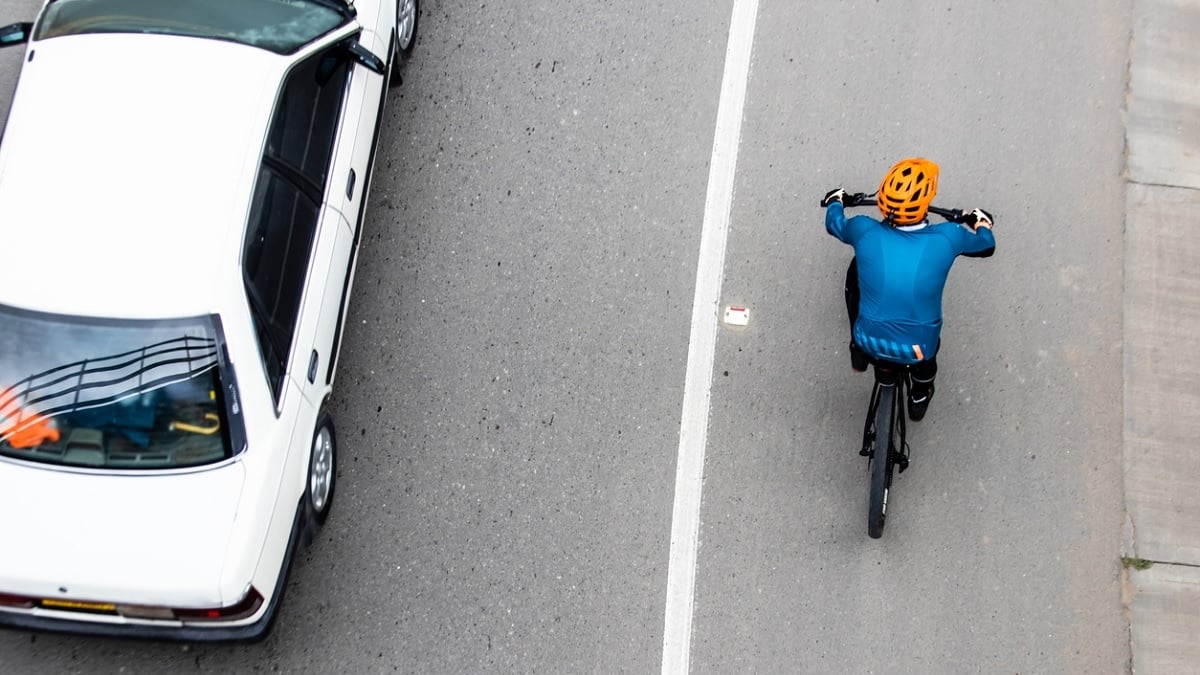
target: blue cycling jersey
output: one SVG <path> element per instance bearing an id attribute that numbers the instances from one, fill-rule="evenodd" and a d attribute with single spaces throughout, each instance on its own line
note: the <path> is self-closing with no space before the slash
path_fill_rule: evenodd
<path id="1" fill-rule="evenodd" d="M 863 214 L 846 219 L 841 202 L 833 202 L 826 210 L 826 230 L 841 241 L 854 247 L 857 262 L 860 297 L 859 313 L 853 329 L 854 340 L 862 349 L 875 358 L 910 364 L 934 357 L 939 343 L 942 324 L 942 293 L 951 267 L 956 256 L 987 257 L 994 251 L 995 241 L 990 228 L 978 228 L 975 233 L 960 225 L 947 222 L 898 229 Z"/>

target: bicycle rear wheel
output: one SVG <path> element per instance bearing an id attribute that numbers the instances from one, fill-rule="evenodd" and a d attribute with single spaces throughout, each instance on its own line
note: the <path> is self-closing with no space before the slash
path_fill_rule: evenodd
<path id="1" fill-rule="evenodd" d="M 881 538 L 886 517 L 887 500 L 892 469 L 892 456 L 890 449 L 893 432 L 896 389 L 895 385 L 880 385 L 880 395 L 876 412 L 874 445 L 869 463 L 870 471 L 870 483 L 868 525 L 868 535 L 872 538 Z"/>

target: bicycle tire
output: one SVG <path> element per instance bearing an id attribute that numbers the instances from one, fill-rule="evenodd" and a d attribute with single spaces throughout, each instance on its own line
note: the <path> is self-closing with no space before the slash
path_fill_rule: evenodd
<path id="1" fill-rule="evenodd" d="M 895 409 L 894 401 L 897 387 L 893 385 L 881 385 L 876 417 L 874 445 L 869 463 L 870 469 L 870 485 L 868 519 L 868 536 L 877 539 L 881 537 L 884 528 L 892 462 L 890 447 L 892 438 Z"/>

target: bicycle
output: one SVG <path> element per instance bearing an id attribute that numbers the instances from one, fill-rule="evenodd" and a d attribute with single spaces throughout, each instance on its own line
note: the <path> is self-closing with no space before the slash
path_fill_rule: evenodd
<path id="1" fill-rule="evenodd" d="M 907 402 L 910 385 L 910 365 L 869 357 L 869 362 L 873 367 L 874 381 L 864 429 L 862 445 L 859 454 L 868 458 L 870 481 L 868 513 L 868 535 L 872 538 L 880 538 L 885 524 L 889 492 L 896 469 L 902 474 L 910 465 L 910 449 L 906 437 Z M 971 214 L 959 209 L 946 209 L 930 206 L 928 211 L 956 223 L 974 223 Z M 847 193 L 843 199 L 843 207 L 876 205 L 875 193 Z"/>

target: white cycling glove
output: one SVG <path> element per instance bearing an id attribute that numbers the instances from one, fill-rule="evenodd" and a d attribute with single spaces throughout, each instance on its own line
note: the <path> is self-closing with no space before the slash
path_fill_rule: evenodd
<path id="1" fill-rule="evenodd" d="M 844 199 L 846 195 L 844 188 L 839 187 L 828 192 L 820 202 L 821 207 L 827 207 L 834 202 L 844 203 Z"/>
<path id="2" fill-rule="evenodd" d="M 980 227 L 986 227 L 990 229 L 993 225 L 993 217 L 985 210 L 976 208 L 963 215 L 963 222 L 972 227 L 973 230 L 977 230 Z"/>

